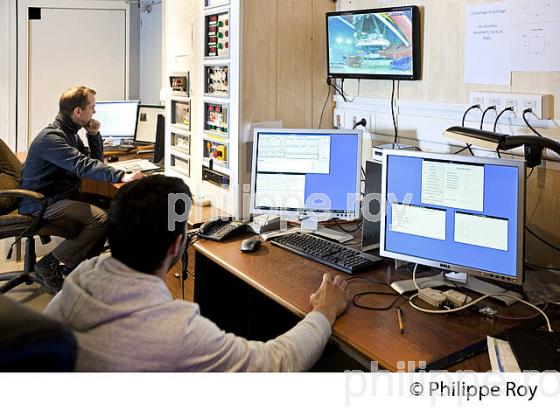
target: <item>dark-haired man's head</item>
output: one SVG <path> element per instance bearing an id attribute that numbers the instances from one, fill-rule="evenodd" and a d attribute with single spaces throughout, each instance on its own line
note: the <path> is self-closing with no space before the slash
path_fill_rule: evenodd
<path id="1" fill-rule="evenodd" d="M 169 218 L 176 219 L 174 215 L 168 215 L 168 201 L 171 194 L 173 199 L 180 193 L 189 200 L 173 200 L 176 215 L 187 215 L 190 210 L 192 196 L 188 187 L 180 178 L 159 176 L 150 176 L 128 183 L 121 188 L 110 206 L 108 213 L 108 238 L 112 256 L 135 270 L 147 273 L 154 273 L 163 268 L 167 271 L 181 256 L 185 242 L 186 228 L 186 222 L 174 222 L 170 230 L 168 225 Z"/>

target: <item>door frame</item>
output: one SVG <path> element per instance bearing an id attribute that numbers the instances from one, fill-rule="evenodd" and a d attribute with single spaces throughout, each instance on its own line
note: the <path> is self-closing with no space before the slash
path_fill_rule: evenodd
<path id="1" fill-rule="evenodd" d="M 16 151 L 27 151 L 31 141 L 29 134 L 29 57 L 29 41 L 28 8 L 32 7 L 45 8 L 76 9 L 125 10 L 125 63 L 126 67 L 125 84 L 125 97 L 129 99 L 130 81 L 130 40 L 131 14 L 131 4 L 121 0 L 107 1 L 81 0 L 18 0 L 17 5 L 17 82 L 16 131 Z"/>

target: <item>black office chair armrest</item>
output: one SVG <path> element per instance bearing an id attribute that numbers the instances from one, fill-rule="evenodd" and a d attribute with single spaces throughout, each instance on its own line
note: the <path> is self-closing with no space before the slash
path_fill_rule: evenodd
<path id="1" fill-rule="evenodd" d="M 47 202 L 44 195 L 34 191 L 23 189 L 9 189 L 7 190 L 0 190 L 0 197 L 8 197 L 27 198 L 39 202 L 42 206 L 44 203 L 45 207 Z"/>
<path id="2" fill-rule="evenodd" d="M 36 215 L 28 215 L 34 220 L 16 239 L 12 244 L 8 252 L 8 259 L 11 258 L 13 247 L 15 244 L 20 242 L 22 238 L 34 235 L 39 225 L 43 218 L 43 216 L 47 207 L 47 200 L 44 195 L 34 191 L 22 189 L 10 189 L 6 190 L 0 190 L 0 197 L 7 197 L 26 198 L 38 202 L 41 207 L 39 211 Z"/>

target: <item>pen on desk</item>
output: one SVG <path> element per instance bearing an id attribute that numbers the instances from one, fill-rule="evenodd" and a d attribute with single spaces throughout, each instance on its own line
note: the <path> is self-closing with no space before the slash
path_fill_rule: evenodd
<path id="1" fill-rule="evenodd" d="M 403 318 L 401 309 L 399 308 L 401 307 L 397 307 L 396 309 L 398 321 L 400 332 L 402 334 L 404 334 L 405 329 L 404 326 Z"/>

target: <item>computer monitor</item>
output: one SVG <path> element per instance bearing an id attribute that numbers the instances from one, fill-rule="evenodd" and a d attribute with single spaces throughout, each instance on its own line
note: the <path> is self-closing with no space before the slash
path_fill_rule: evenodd
<path id="1" fill-rule="evenodd" d="M 421 35 L 420 26 L 420 14 L 418 6 L 399 6 L 389 8 L 332 12 L 326 13 L 328 76 L 338 78 L 416 80 L 420 78 L 421 65 L 420 40 Z"/>
<path id="2" fill-rule="evenodd" d="M 115 139 L 133 139 L 135 134 L 137 113 L 139 102 L 138 100 L 123 100 L 119 101 L 96 101 L 94 118 L 101 123 L 100 133 L 104 139 L 112 138 Z"/>
<path id="3" fill-rule="evenodd" d="M 287 129 L 258 129 L 254 130 L 251 189 L 251 214 L 273 214 L 300 219 L 303 229 L 316 230 L 319 222 L 335 218 L 349 220 L 358 218 L 360 213 L 361 131 L 341 130 Z"/>
<path id="4" fill-rule="evenodd" d="M 383 154 L 382 185 L 382 197 L 385 201 L 382 207 L 381 224 L 380 255 L 438 268 L 521 285 L 523 280 L 524 264 L 525 194 L 525 161 L 480 157 L 471 157 L 410 151 L 385 150 Z"/>
<path id="5" fill-rule="evenodd" d="M 136 120 L 136 125 L 134 137 L 135 142 L 139 143 L 154 144 L 156 143 L 157 126 L 158 115 L 165 115 L 165 107 L 156 105 L 146 105 L 140 104 L 138 107 L 138 112 Z"/>

